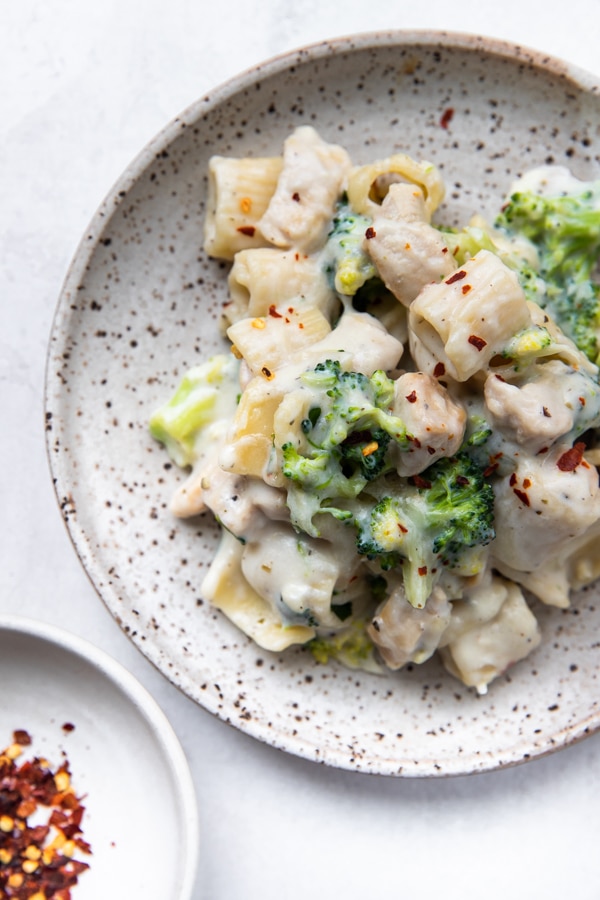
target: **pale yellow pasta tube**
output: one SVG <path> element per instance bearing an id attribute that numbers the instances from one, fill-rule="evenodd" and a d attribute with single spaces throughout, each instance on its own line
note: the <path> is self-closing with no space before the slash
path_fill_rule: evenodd
<path id="1" fill-rule="evenodd" d="M 514 334 L 531 325 L 531 318 L 524 294 L 516 275 L 489 251 L 482 250 L 443 282 L 426 286 L 412 303 L 409 316 L 411 331 L 411 347 L 417 366 L 422 369 L 420 345 L 425 348 L 424 358 L 429 362 L 434 359 L 443 364 L 446 374 L 458 381 L 466 381 L 477 372 L 486 369 L 493 358 L 501 352 Z"/>
<path id="2" fill-rule="evenodd" d="M 318 309 L 309 307 L 305 309 L 290 306 L 279 312 L 274 306 L 266 316 L 243 319 L 231 326 L 227 331 L 227 335 L 243 358 L 253 375 L 262 374 L 267 378 L 290 359 L 301 347 L 309 347 L 326 336 L 332 330 L 329 322 Z"/>
<path id="3" fill-rule="evenodd" d="M 256 225 L 266 209 L 275 190 L 282 166 L 281 157 L 263 158 L 244 158 L 240 159 L 214 156 L 209 161 L 207 207 L 204 231 L 204 250 L 209 256 L 232 260 L 236 252 L 246 248 L 264 246 L 267 242 Z"/>
<path id="4" fill-rule="evenodd" d="M 227 471 L 262 478 L 268 464 L 273 444 L 274 418 L 277 409 L 283 398 L 285 386 L 276 381 L 267 381 L 264 376 L 260 375 L 251 380 L 242 394 L 228 437 L 227 445 L 222 450 L 220 460 L 221 466 Z"/>
<path id="5" fill-rule="evenodd" d="M 246 317 L 266 316 L 274 303 L 281 308 L 291 304 L 295 307 L 316 307 L 331 321 L 339 305 L 335 292 L 331 288 L 319 259 L 293 251 L 285 251 L 270 247 L 244 250 L 236 254 L 228 279 L 230 301 L 223 312 L 230 325 Z"/>
<path id="6" fill-rule="evenodd" d="M 223 531 L 218 552 L 202 585 L 202 593 L 204 597 L 227 616 L 232 622 L 261 647 L 267 650 L 278 652 L 292 645 L 304 643 L 316 635 L 314 628 L 301 625 L 288 625 L 283 623 L 269 602 L 259 595 L 249 584 L 242 573 L 242 559 L 244 547 L 230 532 Z"/>
<path id="7" fill-rule="evenodd" d="M 349 176 L 347 190 L 349 202 L 356 212 L 372 217 L 377 210 L 390 184 L 399 181 L 405 181 L 419 186 L 423 192 L 426 212 L 430 218 L 444 198 L 445 189 L 443 181 L 438 170 L 432 163 L 425 161 L 416 161 L 406 154 L 400 153 L 371 164 L 355 168 Z"/>

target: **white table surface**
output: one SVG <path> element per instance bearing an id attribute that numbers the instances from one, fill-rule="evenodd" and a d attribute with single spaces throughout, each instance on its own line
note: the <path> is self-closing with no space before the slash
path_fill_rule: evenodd
<path id="1" fill-rule="evenodd" d="M 46 350 L 55 304 L 72 254 L 95 209 L 124 168 L 151 137 L 197 97 L 252 64 L 303 44 L 359 31 L 395 28 L 434 28 L 483 34 L 510 40 L 564 58 L 600 76 L 598 0 L 570 0 L 569 4 L 522 0 L 408 3 L 404 0 L 294 0 L 228 0 L 219 4 L 203 0 L 21 0 L 0 6 L 0 293 L 0 612 L 16 612 L 61 626 L 92 641 L 126 666 L 150 690 L 170 719 L 189 759 L 197 791 L 202 835 L 196 900 L 297 900 L 305 898 L 382 896 L 453 900 L 523 898 L 600 898 L 600 734 L 547 758 L 501 772 L 442 780 L 406 780 L 362 775 L 325 768 L 271 749 L 218 721 L 171 686 L 124 636 L 91 586 L 71 546 L 54 497 L 46 459 L 43 424 L 43 385 Z"/>

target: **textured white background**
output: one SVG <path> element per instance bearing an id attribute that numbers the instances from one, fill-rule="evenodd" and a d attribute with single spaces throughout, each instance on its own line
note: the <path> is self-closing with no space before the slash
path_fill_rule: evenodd
<path id="1" fill-rule="evenodd" d="M 258 743 L 216 720 L 182 696 L 129 644 L 94 592 L 73 551 L 56 506 L 46 461 L 43 425 L 43 384 L 46 347 L 56 300 L 72 254 L 95 209 L 120 173 L 150 138 L 197 97 L 254 63 L 301 45 L 358 31 L 397 28 L 434 28 L 496 36 L 562 57 L 600 76 L 598 0 L 571 0 L 568 4 L 523 0 L 408 3 L 401 0 L 294 0 L 225 0 L 99 0 L 2 0 L 0 16 L 0 612 L 18 612 L 65 627 L 108 651 L 139 678 L 168 714 L 190 761 L 198 795 L 202 842 L 195 900 L 296 900 L 307 897 L 362 898 L 375 895 L 430 900 L 503 900 L 507 897 L 552 900 L 576 893 L 579 900 L 600 898 L 600 735 L 538 762 L 496 773 L 441 781 L 403 781 L 336 771 L 293 758 Z"/>

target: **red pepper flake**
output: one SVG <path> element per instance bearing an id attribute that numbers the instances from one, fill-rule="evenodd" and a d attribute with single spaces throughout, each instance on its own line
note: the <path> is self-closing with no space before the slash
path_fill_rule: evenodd
<path id="1" fill-rule="evenodd" d="M 468 342 L 476 348 L 480 352 L 488 343 L 482 338 L 476 335 L 469 335 Z"/>
<path id="2" fill-rule="evenodd" d="M 270 316 L 274 318 L 282 318 L 282 316 L 277 310 L 275 304 L 271 304 L 268 311 Z"/>
<path id="3" fill-rule="evenodd" d="M 56 771 L 52 771 L 48 762 L 37 757 L 17 765 L 22 747 L 31 745 L 31 738 L 25 730 L 18 730 L 13 733 L 13 744 L 0 753 L 0 896 L 17 900 L 42 897 L 46 900 L 71 900 L 71 890 L 78 882 L 79 876 L 89 868 L 89 864 L 74 858 L 77 851 L 91 855 L 91 847 L 83 838 L 81 826 L 84 808 L 71 785 L 71 776 L 68 761 L 64 760 Z M 40 818 L 44 816 L 44 809 L 49 811 L 45 823 L 40 823 Z M 30 824 L 29 818 L 35 815 L 37 825 Z"/>
<path id="4" fill-rule="evenodd" d="M 459 281 L 463 279 L 467 276 L 467 272 L 463 270 L 459 270 L 459 271 L 455 273 L 446 280 L 444 284 L 450 285 Z"/>
<path id="5" fill-rule="evenodd" d="M 247 226 L 241 226 L 236 229 L 238 232 L 247 236 L 252 237 L 254 236 L 256 230 L 254 226 L 249 225 Z"/>
<path id="6" fill-rule="evenodd" d="M 543 413 L 544 417 L 550 418 L 552 417 L 551 414 L 546 406 L 543 406 Z"/>
<path id="7" fill-rule="evenodd" d="M 69 722 L 65 722 L 62 726 L 62 730 L 67 733 L 70 733 L 75 730 L 75 725 Z"/>
<path id="8" fill-rule="evenodd" d="M 296 202 L 300 202 L 300 195 L 297 191 L 292 194 L 292 199 Z"/>
<path id="9" fill-rule="evenodd" d="M 586 398 L 581 396 L 578 398 L 581 406 L 584 407 L 586 404 Z"/>
<path id="10" fill-rule="evenodd" d="M 408 395 L 406 395 L 406 400 L 411 404 L 416 402 L 417 400 L 417 395 L 415 390 L 414 390 Z"/>
<path id="11" fill-rule="evenodd" d="M 518 498 L 525 506 L 530 507 L 530 501 L 528 495 L 523 491 L 517 488 L 513 488 L 513 491 Z"/>
<path id="12" fill-rule="evenodd" d="M 426 448 L 429 455 L 433 455 L 436 453 L 436 449 L 435 448 L 431 446 L 427 446 Z"/>
<path id="13" fill-rule="evenodd" d="M 457 485 L 458 484 L 462 486 L 465 486 L 469 484 L 469 480 L 466 476 L 460 475 L 459 474 L 456 478 Z"/>
<path id="14" fill-rule="evenodd" d="M 586 447 L 583 442 L 577 442 L 573 447 L 562 454 L 557 463 L 559 469 L 564 472 L 574 471 L 582 461 Z"/>
<path id="15" fill-rule="evenodd" d="M 398 522 L 397 525 L 398 525 L 398 529 L 404 534 L 408 533 L 408 530 L 402 523 Z"/>
<path id="16" fill-rule="evenodd" d="M 445 247 L 443 248 L 442 248 L 441 252 L 444 254 L 448 253 L 448 249 L 449 248 Z"/>
<path id="17" fill-rule="evenodd" d="M 432 484 L 430 481 L 417 474 L 412 477 L 413 482 L 416 487 L 422 489 L 426 489 L 431 488 Z"/>
<path id="18" fill-rule="evenodd" d="M 418 575 L 423 576 L 427 575 L 428 570 L 427 566 L 420 566 L 422 567 L 418 567 Z"/>
<path id="19" fill-rule="evenodd" d="M 488 477 L 492 475 L 498 468 L 499 467 L 499 463 L 495 462 L 487 466 L 483 473 L 484 477 Z"/>
<path id="20" fill-rule="evenodd" d="M 445 376 L 445 366 L 443 362 L 438 362 L 435 367 L 433 371 L 434 377 L 439 378 Z"/>
<path id="21" fill-rule="evenodd" d="M 443 113 L 440 120 L 440 126 L 445 129 L 447 129 L 454 116 L 454 108 L 447 108 Z"/>
<path id="22" fill-rule="evenodd" d="M 529 478 L 525 478 L 523 482 L 523 487 L 526 489 L 530 488 L 532 483 L 531 480 Z"/>
<path id="23" fill-rule="evenodd" d="M 467 285 L 463 285 L 461 291 L 462 289 L 463 296 L 472 290 L 472 286 L 469 284 L 465 284 Z"/>
<path id="24" fill-rule="evenodd" d="M 376 232 L 374 228 L 370 227 L 366 228 L 365 237 L 368 241 L 376 237 Z"/>
<path id="25" fill-rule="evenodd" d="M 548 448 L 549 449 L 546 445 L 538 450 L 536 455 L 540 455 L 545 453 L 548 452 Z"/>
<path id="26" fill-rule="evenodd" d="M 513 472 L 510 477 L 509 482 L 510 486 L 514 486 L 517 482 L 517 478 L 515 473 Z"/>
<path id="27" fill-rule="evenodd" d="M 498 380 L 503 383 L 505 383 L 505 378 L 501 375 L 497 373 L 496 373 L 494 377 Z"/>

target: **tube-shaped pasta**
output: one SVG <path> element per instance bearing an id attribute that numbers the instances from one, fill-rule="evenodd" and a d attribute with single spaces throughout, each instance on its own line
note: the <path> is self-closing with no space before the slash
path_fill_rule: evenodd
<path id="1" fill-rule="evenodd" d="M 279 307 L 293 306 L 301 308 L 316 307 L 331 321 L 339 306 L 337 296 L 330 286 L 322 266 L 317 258 L 292 251 L 284 251 L 270 247 L 240 251 L 236 255 L 228 279 L 230 301 L 223 312 L 230 325 L 246 317 L 266 316 L 274 303 Z"/>
<path id="2" fill-rule="evenodd" d="M 204 230 L 204 250 L 209 256 L 232 260 L 236 252 L 251 247 L 265 246 L 267 242 L 258 227 L 258 221 L 266 210 L 275 190 L 282 165 L 282 157 L 262 158 L 244 158 L 240 159 L 218 156 L 213 156 L 209 162 L 207 208 Z"/>
<path id="3" fill-rule="evenodd" d="M 241 396 L 226 443 L 221 452 L 220 464 L 226 471 L 262 478 L 270 457 L 272 446 L 273 422 L 276 411 L 283 398 L 285 388 L 277 380 L 269 381 L 260 375 L 250 380 Z"/>
<path id="4" fill-rule="evenodd" d="M 418 186 L 423 192 L 425 209 L 429 219 L 443 200 L 445 192 L 444 184 L 436 165 L 426 161 L 417 161 L 405 154 L 399 153 L 385 159 L 353 169 L 348 179 L 348 199 L 355 211 L 372 217 L 377 211 L 381 201 L 391 183 L 398 182 L 408 182 Z"/>
<path id="5" fill-rule="evenodd" d="M 242 570 L 243 545 L 229 532 L 223 531 L 219 548 L 201 588 L 204 597 L 227 616 L 232 622 L 261 647 L 269 651 L 279 652 L 295 644 L 302 644 L 314 637 L 315 629 L 305 625 L 291 625 L 282 621 L 269 602 L 259 595 L 245 579 Z"/>
<path id="6" fill-rule="evenodd" d="M 326 336 L 331 330 L 328 320 L 317 308 L 309 307 L 305 309 L 293 307 L 284 308 L 281 314 L 274 306 L 266 316 L 239 320 L 227 330 L 227 335 L 243 358 L 254 375 L 261 373 L 267 378 L 290 359 L 301 347 L 309 347 Z"/>
<path id="7" fill-rule="evenodd" d="M 425 287 L 414 301 L 410 310 L 410 324 L 413 336 L 411 348 L 419 366 L 419 342 L 423 345 L 437 361 L 443 364 L 448 375 L 458 381 L 466 381 L 477 372 L 487 368 L 492 358 L 501 353 L 511 337 L 531 324 L 531 318 L 524 294 L 516 275 L 510 270 L 490 251 L 481 250 L 445 281 Z"/>

